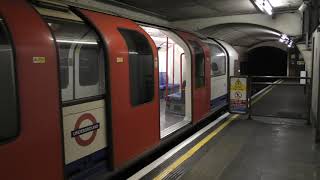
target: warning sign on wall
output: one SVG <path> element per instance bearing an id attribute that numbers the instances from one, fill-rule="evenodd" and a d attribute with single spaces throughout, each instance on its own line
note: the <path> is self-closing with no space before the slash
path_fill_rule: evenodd
<path id="1" fill-rule="evenodd" d="M 230 77 L 229 96 L 229 102 L 230 102 L 229 106 L 229 110 L 231 113 L 246 114 L 248 111 L 248 87 L 248 81 L 247 77 Z"/>

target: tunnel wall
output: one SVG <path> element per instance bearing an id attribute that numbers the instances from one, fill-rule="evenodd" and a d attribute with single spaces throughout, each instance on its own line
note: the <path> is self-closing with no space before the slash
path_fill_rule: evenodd
<path id="1" fill-rule="evenodd" d="M 313 55 L 312 56 L 313 58 L 312 63 L 313 61 L 312 74 L 312 90 L 311 107 L 310 111 L 311 121 L 314 125 L 319 130 L 319 85 L 319 78 L 320 80 L 319 73 L 319 66 L 320 66 L 319 62 L 320 56 L 319 58 L 320 48 L 320 33 L 316 31 L 313 35 L 314 42 L 312 47 L 313 51 Z"/>

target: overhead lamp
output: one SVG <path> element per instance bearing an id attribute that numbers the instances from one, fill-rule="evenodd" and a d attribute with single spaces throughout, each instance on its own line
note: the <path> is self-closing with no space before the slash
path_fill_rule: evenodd
<path id="1" fill-rule="evenodd" d="M 279 40 L 280 42 L 285 44 L 288 45 L 289 48 L 293 47 L 293 40 L 289 38 L 286 34 L 282 34 Z"/>
<path id="2" fill-rule="evenodd" d="M 218 57 L 224 57 L 226 55 L 223 53 L 219 53 L 215 55 Z"/>
<path id="3" fill-rule="evenodd" d="M 253 3 L 263 12 L 269 14 L 267 15 L 272 15 L 273 13 L 273 8 L 270 2 L 268 1 L 270 0 L 253 0 Z"/>
<path id="4" fill-rule="evenodd" d="M 57 39 L 56 42 L 63 43 L 78 44 L 85 44 L 92 45 L 96 45 L 99 43 L 95 42 L 85 41 L 69 40 L 61 40 Z"/>
<path id="5" fill-rule="evenodd" d="M 293 41 L 291 39 L 288 45 L 289 48 L 292 48 L 293 46 Z"/>
<path id="6" fill-rule="evenodd" d="M 309 3 L 308 1 L 304 1 L 298 9 L 299 12 L 303 13 L 307 7 L 308 7 Z"/>
<path id="7" fill-rule="evenodd" d="M 282 34 L 279 40 L 280 42 L 284 43 L 290 40 L 288 36 L 286 34 Z"/>

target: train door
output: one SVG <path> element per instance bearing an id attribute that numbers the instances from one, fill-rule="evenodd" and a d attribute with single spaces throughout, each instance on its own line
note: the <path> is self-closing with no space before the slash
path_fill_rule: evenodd
<path id="1" fill-rule="evenodd" d="M 228 70 L 227 55 L 224 49 L 219 45 L 213 41 L 211 40 L 206 40 L 205 43 L 207 43 L 209 47 L 210 51 L 210 60 L 211 66 L 210 70 L 211 82 L 211 93 L 210 104 L 210 108 L 212 112 L 216 111 L 223 107 L 227 105 L 227 94 L 228 94 L 227 90 L 228 74 Z"/>
<path id="2" fill-rule="evenodd" d="M 160 121 L 161 139 L 180 129 L 191 122 L 192 117 L 191 106 L 191 53 L 184 41 L 173 32 L 163 29 L 141 25 L 141 26 L 150 36 L 153 40 L 158 50 L 159 89 L 160 107 Z"/>
<path id="3" fill-rule="evenodd" d="M 185 32 L 177 31 L 177 33 L 187 44 L 192 53 L 192 106 L 192 112 L 193 118 L 192 120 L 194 124 L 205 118 L 209 115 L 210 107 L 210 91 L 211 87 L 210 76 L 210 54 L 208 46 L 204 43 L 196 36 Z"/>
<path id="4" fill-rule="evenodd" d="M 67 177 L 77 177 L 81 178 L 89 175 L 89 169 L 106 169 L 108 161 L 108 136 L 107 125 L 109 113 L 107 111 L 108 103 L 106 93 L 107 87 L 105 81 L 106 77 L 105 66 L 107 60 L 103 45 L 96 31 L 80 18 L 68 9 L 62 12 L 57 12 L 53 10 L 37 7 L 38 12 L 42 14 L 53 35 L 59 57 L 60 86 L 63 117 L 62 124 L 63 122 L 65 171 Z"/>
<path id="5" fill-rule="evenodd" d="M 114 167 L 118 168 L 132 160 L 144 152 L 158 144 L 160 139 L 159 111 L 158 82 L 158 60 L 156 48 L 152 40 L 145 31 L 135 23 L 127 19 L 90 11 L 78 9 L 78 13 L 89 20 L 91 23 L 100 33 L 107 47 L 109 60 L 110 90 L 112 114 L 111 115 L 112 131 L 111 131 L 113 159 Z"/>
<path id="6" fill-rule="evenodd" d="M 27 1 L 21 0 L 12 1 L 8 0 L 2 0 L 0 3 L 0 83 L 0 111 L 1 115 L 0 126 L 0 179 L 6 179 L 61 180 L 64 178 L 63 169 L 63 153 L 61 139 L 61 110 L 59 106 L 59 89 L 57 55 L 50 31 L 39 15 Z"/>

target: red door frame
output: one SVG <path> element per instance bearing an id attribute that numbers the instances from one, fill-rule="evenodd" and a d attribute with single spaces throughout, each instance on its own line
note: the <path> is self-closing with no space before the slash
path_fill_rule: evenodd
<path id="1" fill-rule="evenodd" d="M 58 74 L 58 69 L 56 49 L 49 28 L 39 15 L 28 2 L 21 0 L 0 0 L 0 15 L 4 20 L 11 35 L 15 54 L 16 74 L 19 103 L 20 127 L 20 133 L 18 137 L 12 141 L 5 144 L 0 145 L 0 159 L 1 179 L 25 179 L 44 180 L 42 179 L 56 180 L 63 179 L 63 153 L 60 102 Z M 33 63 L 33 57 L 45 57 L 45 62 L 41 64 Z"/>
<path id="2" fill-rule="evenodd" d="M 157 51 L 155 44 L 149 35 L 135 23 L 130 20 L 101 13 L 80 9 L 77 10 L 100 32 L 106 46 L 108 59 L 106 60 L 109 66 L 111 103 L 112 139 L 113 164 L 115 168 L 119 168 L 142 153 L 158 144 L 160 140 L 159 106 L 158 78 Z M 130 100 L 128 49 L 125 41 L 118 30 L 118 28 L 128 29 L 137 31 L 145 36 L 148 40 L 152 48 L 154 59 L 154 97 L 153 101 L 139 106 L 133 107 Z"/>
<path id="3" fill-rule="evenodd" d="M 188 46 L 190 50 L 192 59 L 192 69 L 192 103 L 192 121 L 194 124 L 206 118 L 207 117 L 210 110 L 210 90 L 211 86 L 210 75 L 210 51 L 208 45 L 204 43 L 196 36 L 190 33 L 180 31 L 176 31 L 176 32 L 185 42 Z M 196 88 L 195 85 L 195 54 L 194 50 L 190 44 L 189 41 L 193 41 L 197 42 L 202 48 L 204 53 L 205 59 L 205 86 L 200 88 Z"/>

